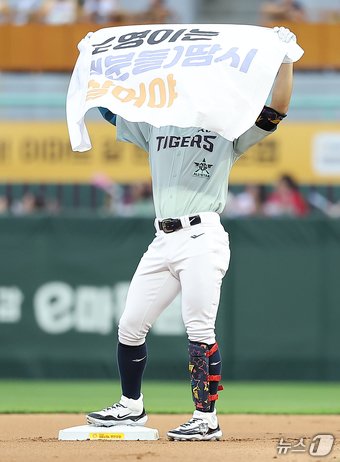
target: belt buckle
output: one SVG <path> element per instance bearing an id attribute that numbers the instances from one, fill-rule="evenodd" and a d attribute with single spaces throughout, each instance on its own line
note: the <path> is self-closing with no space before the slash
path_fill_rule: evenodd
<path id="1" fill-rule="evenodd" d="M 176 228 L 176 220 L 169 218 L 167 219 L 165 219 L 160 222 L 162 231 L 165 233 L 171 233 L 175 231 L 179 228 Z"/>

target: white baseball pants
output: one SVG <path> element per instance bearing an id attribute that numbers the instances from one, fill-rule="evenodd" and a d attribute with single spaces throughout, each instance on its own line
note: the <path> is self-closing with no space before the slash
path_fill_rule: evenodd
<path id="1" fill-rule="evenodd" d="M 140 345 L 144 343 L 146 335 L 156 319 L 173 300 L 180 291 L 182 292 L 182 317 L 189 340 L 211 344 L 215 343 L 215 323 L 219 302 L 222 279 L 228 269 L 230 257 L 229 242 L 228 236 L 221 224 L 219 214 L 212 212 L 199 213 L 202 223 L 193 226 L 189 226 L 189 216 L 180 217 L 183 229 L 167 234 L 159 230 L 158 219 L 155 220 L 156 236 L 141 259 L 130 285 L 125 309 L 119 323 L 118 336 L 121 343 L 132 346 Z"/>

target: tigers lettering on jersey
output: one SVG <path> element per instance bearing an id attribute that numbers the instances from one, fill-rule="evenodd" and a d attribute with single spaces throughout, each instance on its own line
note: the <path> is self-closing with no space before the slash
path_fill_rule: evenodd
<path id="1" fill-rule="evenodd" d="M 197 134 L 193 136 L 157 136 L 157 151 L 160 151 L 161 149 L 165 149 L 189 147 L 193 147 L 205 150 L 209 152 L 213 152 L 214 148 L 213 140 L 214 140 L 218 137 L 214 135 L 203 135 Z"/>

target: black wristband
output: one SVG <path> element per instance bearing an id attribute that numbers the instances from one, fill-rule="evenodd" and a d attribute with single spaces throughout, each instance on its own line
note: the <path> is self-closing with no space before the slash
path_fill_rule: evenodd
<path id="1" fill-rule="evenodd" d="M 270 107 L 266 106 L 265 105 L 255 123 L 258 127 L 266 131 L 270 131 L 274 130 L 277 126 L 282 120 L 282 119 L 286 117 L 286 114 L 282 114 L 278 112 L 274 109 Z"/>

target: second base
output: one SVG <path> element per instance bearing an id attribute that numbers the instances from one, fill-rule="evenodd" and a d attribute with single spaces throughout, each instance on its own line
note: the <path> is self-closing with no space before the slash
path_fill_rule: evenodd
<path id="1" fill-rule="evenodd" d="M 81 426 L 71 427 L 66 429 L 60 430 L 58 439 L 64 441 L 73 441 L 96 440 L 127 440 L 144 441 L 159 440 L 159 435 L 158 430 L 142 426 L 127 426 L 127 425 L 107 427 L 101 427 L 90 425 L 83 425 Z"/>

